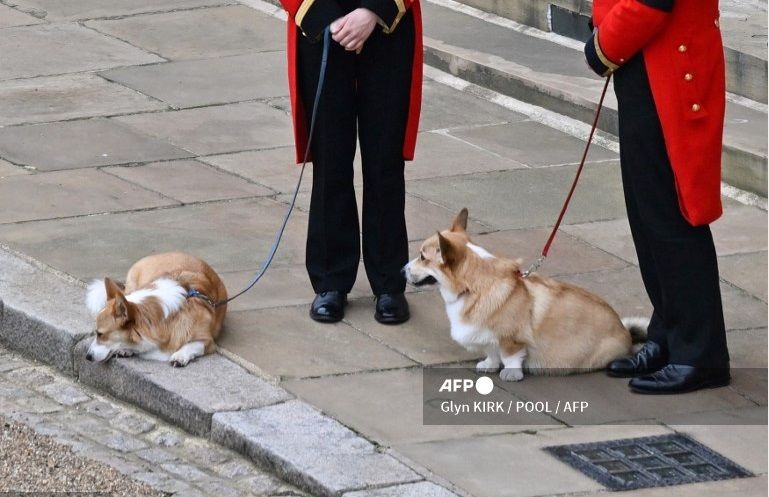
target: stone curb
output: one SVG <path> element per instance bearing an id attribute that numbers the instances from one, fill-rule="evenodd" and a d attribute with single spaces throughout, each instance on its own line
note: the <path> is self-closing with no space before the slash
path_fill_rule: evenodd
<path id="1" fill-rule="evenodd" d="M 19 351 L 41 362 L 52 365 L 70 375 L 74 374 L 73 354 L 76 344 L 91 332 L 94 323 L 85 315 L 83 303 L 84 286 L 76 280 L 43 268 L 39 263 L 0 246 L 0 298 L 2 302 L 0 320 L 0 339 L 8 348 Z"/>
<path id="2" fill-rule="evenodd" d="M 422 477 L 389 455 L 378 452 L 373 444 L 301 401 L 295 400 L 264 408 L 235 412 L 222 412 L 214 415 L 211 436 L 212 440 L 243 453 L 256 460 L 268 461 L 278 474 L 290 482 L 301 478 L 313 493 L 324 496 L 336 496 L 350 490 L 420 481 Z M 346 468 L 340 472 L 333 468 Z"/>
<path id="3" fill-rule="evenodd" d="M 116 397 L 139 406 L 194 434 L 205 436 L 210 432 L 212 418 L 215 412 L 259 408 L 294 398 L 287 392 L 251 374 L 238 365 L 218 354 L 209 355 L 194 361 L 184 368 L 172 368 L 166 362 L 138 360 L 112 360 L 104 364 L 96 364 L 85 360 L 85 353 L 91 338 L 81 341 L 75 349 L 74 358 L 76 373 L 80 381 L 90 386 L 106 391 Z"/>
<path id="4" fill-rule="evenodd" d="M 218 354 L 203 357 L 184 368 L 173 368 L 162 362 L 127 359 L 112 360 L 105 364 L 91 364 L 84 357 L 93 324 L 84 307 L 85 286 L 80 282 L 0 245 L 0 342 L 10 349 L 54 367 L 86 384 L 129 402 L 194 434 L 209 437 L 212 441 L 229 447 L 274 470 L 291 483 L 322 497 L 389 497 L 393 496 L 456 497 L 455 493 L 424 479 L 424 470 L 417 472 L 332 418 L 294 397 L 282 388 L 252 374 L 232 361 Z"/>
<path id="5" fill-rule="evenodd" d="M 592 0 L 552 0 L 545 2 L 534 0 L 516 0 L 505 2 L 501 2 L 497 0 L 460 0 L 460 2 L 480 10 L 530 26 L 546 32 L 552 32 L 552 18 L 551 5 L 558 6 L 579 15 L 580 20 L 572 22 L 583 24 L 587 29 L 587 23 L 592 11 Z M 728 90 L 751 99 L 766 103 L 767 71 L 767 61 L 740 50 L 740 46 L 738 42 L 735 47 L 729 46 L 729 40 L 726 36 L 724 50 L 727 74 Z"/>
<path id="6" fill-rule="evenodd" d="M 587 123 L 592 123 L 600 91 L 601 82 L 596 79 L 596 91 L 589 97 L 578 95 L 556 85 L 547 76 L 538 81 L 535 73 L 509 61 L 504 61 L 476 51 L 454 46 L 441 41 L 425 37 L 424 60 L 426 64 L 482 87 Z M 723 181 L 738 188 L 754 192 L 763 196 L 767 196 L 767 172 L 765 151 L 753 146 L 747 146 L 743 143 L 733 143 L 726 134 L 723 149 Z M 618 132 L 618 118 L 615 98 L 609 93 L 600 117 L 598 128 L 616 136 Z"/>

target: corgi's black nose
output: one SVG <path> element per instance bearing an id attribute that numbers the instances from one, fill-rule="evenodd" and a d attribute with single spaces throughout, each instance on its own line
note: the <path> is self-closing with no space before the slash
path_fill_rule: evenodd
<path id="1" fill-rule="evenodd" d="M 93 361 L 93 356 L 89 351 L 86 355 L 86 359 L 89 361 Z"/>
<path id="2" fill-rule="evenodd" d="M 405 276 L 406 274 L 406 268 L 405 266 L 400 269 L 400 271 L 401 275 Z"/>

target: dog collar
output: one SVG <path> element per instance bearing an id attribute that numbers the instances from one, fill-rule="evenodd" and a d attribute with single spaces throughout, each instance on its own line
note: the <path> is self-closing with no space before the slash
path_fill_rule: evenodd
<path id="1" fill-rule="evenodd" d="M 186 296 L 188 299 L 193 298 L 198 298 L 202 300 L 213 307 L 217 307 L 211 298 L 204 294 L 193 288 L 190 288 L 188 291 Z"/>

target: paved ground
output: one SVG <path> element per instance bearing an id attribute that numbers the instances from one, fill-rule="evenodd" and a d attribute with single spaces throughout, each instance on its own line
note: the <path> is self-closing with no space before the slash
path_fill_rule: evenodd
<path id="1" fill-rule="evenodd" d="M 7 55 L 0 70 L 0 242 L 83 280 L 107 275 L 122 278 L 132 262 L 149 253 L 182 248 L 206 258 L 223 276 L 230 291 L 238 290 L 256 269 L 271 241 L 295 181 L 285 75 L 282 22 L 249 7 L 216 0 L 121 0 L 116 2 L 33 0 L 5 0 L 0 7 L 0 50 Z M 411 292 L 413 320 L 401 327 L 385 327 L 374 322 L 372 300 L 362 267 L 345 322 L 323 326 L 307 319 L 308 305 L 313 296 L 303 266 L 308 197 L 306 186 L 273 268 L 255 290 L 231 305 L 221 348 L 372 440 L 399 451 L 463 491 L 475 496 L 552 495 L 567 492 L 602 493 L 602 487 L 537 450 L 545 445 L 684 431 L 758 474 L 757 478 L 636 493 L 640 495 L 671 495 L 675 492 L 765 495 L 767 428 L 754 423 L 766 417 L 766 373 L 766 365 L 767 287 L 767 212 L 726 199 L 726 215 L 714 225 L 735 379 L 732 387 L 675 398 L 640 399 L 627 393 L 625 383 L 596 374 L 565 378 L 533 378 L 505 387 L 513 398 L 532 400 L 576 396 L 594 406 L 592 422 L 616 423 L 609 426 L 579 426 L 583 419 L 533 417 L 529 426 L 423 426 L 421 366 L 464 363 L 474 358 L 451 341 L 440 297 L 433 291 Z M 532 119 L 427 78 L 417 160 L 407 166 L 407 220 L 412 247 L 447 223 L 462 206 L 469 206 L 475 242 L 496 253 L 534 259 L 573 173 L 584 142 Z M 550 260 L 542 271 L 599 292 L 624 315 L 649 313 L 624 215 L 616 152 L 596 147 Z M 690 424 L 701 412 L 731 420 L 732 425 Z"/>
<path id="2" fill-rule="evenodd" d="M 159 496 L 171 494 L 180 497 L 302 496 L 307 495 L 278 479 L 237 454 L 175 428 L 151 415 L 98 393 L 73 381 L 50 367 L 42 366 L 0 348 L 0 424 L 7 420 L 0 429 L 0 492 L 102 492 L 111 496 Z"/>
<path id="3" fill-rule="evenodd" d="M 76 454 L 68 446 L 59 443 L 50 437 L 38 433 L 27 425 L 0 418 L 2 433 L 0 433 L 0 448 L 3 454 L 14 453 L 14 458 L 0 458 L 0 491 L 57 492 L 81 492 L 106 491 L 116 496 L 135 497 L 142 496 L 159 497 L 163 494 L 142 483 L 135 481 L 106 465 Z"/>

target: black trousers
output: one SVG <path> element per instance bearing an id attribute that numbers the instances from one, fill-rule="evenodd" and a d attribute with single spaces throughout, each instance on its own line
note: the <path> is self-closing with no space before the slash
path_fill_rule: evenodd
<path id="1" fill-rule="evenodd" d="M 672 170 L 648 78 L 643 57 L 640 53 L 616 72 L 614 84 L 618 102 L 621 169 L 628 216 L 644 284 L 654 309 L 649 330 L 649 338 L 668 351 L 670 363 L 704 367 L 725 367 L 729 360 L 726 339 L 716 254 L 709 226 L 692 227 L 681 214 Z"/>
<path id="2" fill-rule="evenodd" d="M 318 112 L 311 149 L 313 160 L 313 180 L 306 253 L 306 265 L 315 293 L 332 290 L 349 292 L 354 284 L 360 259 L 360 229 L 353 180 L 353 162 L 356 150 L 356 133 L 360 141 L 363 178 L 362 239 L 364 263 L 373 294 L 398 293 L 405 291 L 405 280 L 400 272 L 408 259 L 408 241 L 404 211 L 405 205 L 404 161 L 402 152 L 409 107 L 414 41 L 414 21 L 408 12 L 393 33 L 386 36 L 378 25 L 359 54 L 348 52 L 336 42 L 331 42 L 326 79 Z M 323 42 L 311 42 L 301 35 L 298 47 L 300 92 L 306 109 L 311 109 L 317 85 Z"/>

